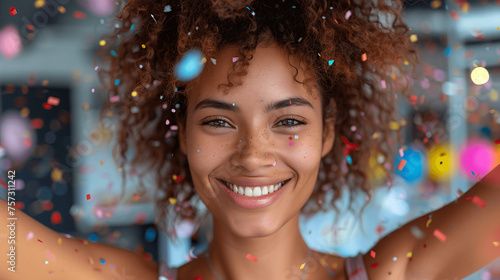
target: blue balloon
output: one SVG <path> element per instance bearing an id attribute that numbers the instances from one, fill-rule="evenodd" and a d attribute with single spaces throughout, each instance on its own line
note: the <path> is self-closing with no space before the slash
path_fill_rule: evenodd
<path id="1" fill-rule="evenodd" d="M 188 51 L 187 51 L 175 67 L 175 76 L 181 81 L 186 82 L 192 80 L 202 73 L 202 69 L 203 71 L 204 63 L 202 62 L 203 56 L 201 51 L 197 49 L 193 49 Z"/>
<path id="2" fill-rule="evenodd" d="M 398 174 L 408 182 L 413 182 L 419 180 L 423 175 L 423 160 L 421 154 L 417 151 L 411 150 L 409 149 L 404 151 L 404 157 L 397 157 L 395 164 L 395 171 Z M 402 170 L 396 169 L 402 159 L 406 160 L 406 163 Z"/>

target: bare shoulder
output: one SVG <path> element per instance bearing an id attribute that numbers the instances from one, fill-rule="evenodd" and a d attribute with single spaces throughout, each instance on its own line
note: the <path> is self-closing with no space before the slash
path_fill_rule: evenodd
<path id="1" fill-rule="evenodd" d="M 311 256 L 309 267 L 311 275 L 309 278 L 313 279 L 346 280 L 345 263 L 345 258 L 334 254 L 323 253 L 318 251 L 313 250 Z"/>

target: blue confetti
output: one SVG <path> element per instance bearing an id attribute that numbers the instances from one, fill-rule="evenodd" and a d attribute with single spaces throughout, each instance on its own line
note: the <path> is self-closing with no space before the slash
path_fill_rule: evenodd
<path id="1" fill-rule="evenodd" d="M 88 239 L 92 242 L 96 242 L 98 240 L 98 236 L 95 234 L 90 234 Z"/>
<path id="2" fill-rule="evenodd" d="M 448 46 L 445 50 L 445 54 L 448 58 L 451 54 L 452 50 L 452 48 Z"/>
<path id="3" fill-rule="evenodd" d="M 115 57 L 117 57 L 117 54 L 115 50 L 111 50 L 110 52 L 112 56 L 113 55 Z"/>
<path id="4" fill-rule="evenodd" d="M 151 227 L 147 229 L 145 233 L 145 237 L 146 241 L 151 242 L 153 242 L 155 240 L 156 236 L 156 230 L 155 232 L 154 228 Z"/>
<path id="5" fill-rule="evenodd" d="M 352 160 L 350 155 L 346 155 L 348 156 L 346 157 L 349 164 L 352 165 Z"/>
<path id="6" fill-rule="evenodd" d="M 132 24 L 130 30 L 132 31 L 134 28 L 134 24 Z"/>
<path id="7" fill-rule="evenodd" d="M 202 72 L 204 65 L 203 61 L 202 63 L 203 56 L 200 50 L 196 49 L 191 50 L 187 51 L 175 67 L 175 76 L 181 81 L 186 82 L 192 80 L 198 76 Z"/>
<path id="8" fill-rule="evenodd" d="M 333 63 L 334 61 L 334 60 L 329 60 L 328 62 L 330 67 Z"/>
<path id="9" fill-rule="evenodd" d="M 115 82 L 115 86 L 119 85 L 120 83 L 120 79 L 116 79 Z"/>
<path id="10" fill-rule="evenodd" d="M 103 259 L 100 259 L 100 261 L 103 265 L 104 264 L 107 262 Z"/>

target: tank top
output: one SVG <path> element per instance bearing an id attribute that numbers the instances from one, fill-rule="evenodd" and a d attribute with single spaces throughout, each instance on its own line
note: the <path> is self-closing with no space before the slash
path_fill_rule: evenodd
<path id="1" fill-rule="evenodd" d="M 345 265 L 347 273 L 347 280 L 369 280 L 365 266 L 363 260 L 363 255 L 359 252 L 358 255 L 354 257 L 345 258 Z M 159 280 L 177 280 L 177 276 L 178 268 L 172 268 L 161 265 L 160 268 L 160 273 Z"/>

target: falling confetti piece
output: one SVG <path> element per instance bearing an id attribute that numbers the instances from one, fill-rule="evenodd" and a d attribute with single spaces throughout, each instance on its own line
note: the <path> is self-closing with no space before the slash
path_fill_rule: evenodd
<path id="1" fill-rule="evenodd" d="M 86 197 L 87 200 L 90 200 L 91 198 L 90 194 L 87 194 Z"/>
<path id="2" fill-rule="evenodd" d="M 175 198 L 169 198 L 169 201 L 172 205 L 176 203 L 177 201 L 177 199 Z"/>
<path id="3" fill-rule="evenodd" d="M 353 13 L 349 10 L 348 10 L 345 15 L 345 19 L 348 20 L 352 14 Z"/>
<path id="4" fill-rule="evenodd" d="M 15 8 L 16 7 L 10 7 L 9 11 L 11 16 L 15 16 L 13 15 L 17 14 L 17 12 Z"/>
<path id="5" fill-rule="evenodd" d="M 238 61 L 239 57 L 233 57 L 232 60 L 233 63 L 237 61 Z"/>
<path id="6" fill-rule="evenodd" d="M 498 247 L 500 243 L 495 241 L 493 242 L 494 246 Z"/>
<path id="7" fill-rule="evenodd" d="M 375 263 L 371 265 L 370 264 L 370 268 L 374 268 L 378 267 L 379 263 Z"/>
<path id="8" fill-rule="evenodd" d="M 426 223 L 426 227 L 428 227 L 432 220 L 430 217 Z"/>
<path id="9" fill-rule="evenodd" d="M 120 96 L 118 95 L 114 96 L 112 96 L 109 98 L 110 102 L 115 103 L 113 102 L 118 102 L 120 100 Z"/>
<path id="10" fill-rule="evenodd" d="M 437 238 L 443 242 L 445 242 L 447 238 L 445 234 L 444 234 L 440 231 L 437 229 L 435 229 L 433 233 L 436 238 Z"/>
<path id="11" fill-rule="evenodd" d="M 402 170 L 407 162 L 406 160 L 402 159 L 401 159 L 400 163 L 399 163 L 397 168 L 398 170 Z"/>
<path id="12" fill-rule="evenodd" d="M 375 258 L 376 254 L 376 251 L 375 253 L 372 249 L 370 253 L 370 254 L 372 258 Z"/>
<path id="13" fill-rule="evenodd" d="M 412 256 L 412 252 L 408 252 L 406 256 L 407 258 L 411 258 Z"/>
<path id="14" fill-rule="evenodd" d="M 334 60 L 329 60 L 328 62 L 330 67 L 333 63 L 334 61 Z"/>
<path id="15" fill-rule="evenodd" d="M 73 17 L 77 19 L 83 19 L 87 16 L 86 15 L 84 12 L 80 11 L 74 11 L 73 13 Z"/>
<path id="16" fill-rule="evenodd" d="M 421 239 L 424 237 L 424 233 L 417 227 L 416 226 L 412 226 L 411 228 L 411 232 L 416 238 Z"/>
<path id="17" fill-rule="evenodd" d="M 32 233 L 34 232 L 29 232 L 26 237 L 27 240 L 31 240 L 32 239 L 34 234 Z"/>
<path id="18" fill-rule="evenodd" d="M 418 38 L 416 34 L 412 34 L 411 36 L 410 34 L 410 40 L 412 43 L 417 42 Z"/>
<path id="19" fill-rule="evenodd" d="M 366 61 L 367 59 L 367 54 L 365 53 L 363 53 L 361 57 L 362 59 L 362 61 Z"/>
<path id="20" fill-rule="evenodd" d="M 302 265 L 301 263 L 300 269 L 302 270 L 304 268 L 305 264 L 304 262 Z"/>
<path id="21" fill-rule="evenodd" d="M 472 202 L 473 202 L 479 206 L 483 208 L 487 205 L 486 204 L 482 199 L 477 196 L 474 196 L 472 200 Z"/>
<path id="22" fill-rule="evenodd" d="M 51 97 L 48 97 L 47 103 L 53 106 L 58 106 L 60 102 L 60 99 L 55 97 L 49 96 Z"/>
<path id="23" fill-rule="evenodd" d="M 59 211 L 54 211 L 51 215 L 51 223 L 54 224 L 60 224 L 62 221 L 62 219 L 61 215 Z"/>
<path id="24" fill-rule="evenodd" d="M 257 262 L 257 258 L 251 255 L 252 254 L 247 254 L 246 258 L 255 262 Z"/>
<path id="25" fill-rule="evenodd" d="M 171 10 L 171 6 L 170 5 L 166 5 L 164 8 L 164 12 L 170 12 Z"/>
<path id="26" fill-rule="evenodd" d="M 37 239 L 38 242 L 43 243 L 43 241 L 39 239 Z"/>
<path id="27" fill-rule="evenodd" d="M 46 254 L 47 256 L 50 260 L 54 260 L 55 258 L 55 256 L 48 250 L 46 250 Z"/>
<path id="28" fill-rule="evenodd" d="M 386 88 L 386 84 L 385 80 L 381 80 L 380 84 L 381 82 L 381 88 L 384 89 Z"/>
<path id="29" fill-rule="evenodd" d="M 61 244 L 62 243 L 62 239 L 60 238 L 58 238 L 58 244 Z"/>

